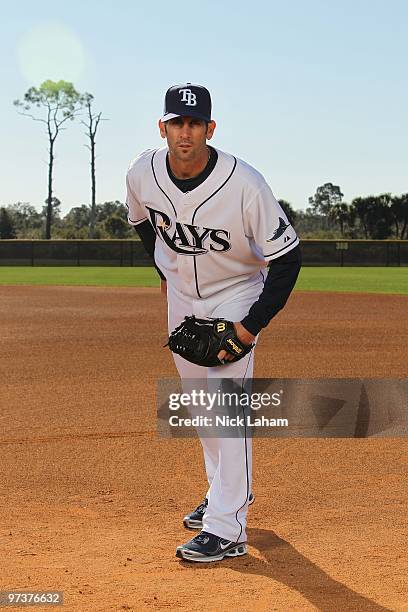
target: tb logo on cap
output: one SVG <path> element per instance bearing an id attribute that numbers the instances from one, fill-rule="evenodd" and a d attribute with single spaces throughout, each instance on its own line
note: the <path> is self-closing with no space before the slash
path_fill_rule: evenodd
<path id="1" fill-rule="evenodd" d="M 184 102 L 187 106 L 196 106 L 197 104 L 196 94 L 191 91 L 191 90 L 187 88 L 179 89 L 179 93 L 182 93 L 183 95 L 180 102 Z"/>

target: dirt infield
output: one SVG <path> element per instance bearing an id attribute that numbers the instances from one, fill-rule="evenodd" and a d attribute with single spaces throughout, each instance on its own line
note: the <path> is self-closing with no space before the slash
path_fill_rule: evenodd
<path id="1" fill-rule="evenodd" d="M 249 512 L 249 555 L 209 566 L 182 563 L 174 557 L 175 547 L 190 538 L 179 519 L 200 501 L 206 488 L 199 441 L 156 439 L 155 384 L 157 377 L 176 376 L 169 351 L 161 348 L 166 338 L 166 303 L 156 288 L 0 287 L 1 379 L 1 579 L 0 590 L 63 590 L 66 611 L 111 610 L 257 611 L 320 610 L 335 612 L 352 611 L 408 610 L 407 508 L 408 504 L 407 464 L 408 448 L 407 439 L 254 440 L 254 491 L 257 499 Z M 256 351 L 256 377 L 345 377 L 406 378 L 408 374 L 408 298 L 399 296 L 295 292 L 286 308 L 263 334 Z"/>

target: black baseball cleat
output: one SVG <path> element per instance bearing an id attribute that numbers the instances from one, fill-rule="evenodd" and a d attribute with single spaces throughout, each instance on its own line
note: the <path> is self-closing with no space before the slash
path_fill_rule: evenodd
<path id="1" fill-rule="evenodd" d="M 184 526 L 188 529 L 202 529 L 203 524 L 202 523 L 203 517 L 207 507 L 208 503 L 207 497 L 197 507 L 194 511 L 184 517 L 183 522 Z"/>
<path id="2" fill-rule="evenodd" d="M 196 562 L 210 562 L 219 561 L 227 557 L 232 557 L 241 556 L 247 553 L 246 542 L 238 543 L 227 540 L 213 534 L 202 531 L 187 543 L 177 547 L 176 552 L 177 557 L 184 560 Z"/>
<path id="3" fill-rule="evenodd" d="M 207 497 L 205 498 L 201 504 L 191 513 L 185 516 L 183 520 L 183 525 L 188 529 L 194 529 L 201 530 L 203 526 L 203 517 L 205 513 L 208 503 Z M 255 500 L 254 495 L 251 493 L 249 497 L 248 504 L 251 505 Z"/>

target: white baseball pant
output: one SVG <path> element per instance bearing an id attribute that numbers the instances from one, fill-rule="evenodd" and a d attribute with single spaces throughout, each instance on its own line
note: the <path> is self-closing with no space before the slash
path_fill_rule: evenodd
<path id="1" fill-rule="evenodd" d="M 252 489 L 252 438 L 245 435 L 241 437 L 202 437 L 197 429 L 204 452 L 205 467 L 209 486 L 207 494 L 208 504 L 203 520 L 203 530 L 234 542 L 246 542 L 246 520 L 248 509 L 248 499 Z M 181 293 L 173 286 L 167 286 L 168 310 L 168 323 L 169 333 L 182 322 L 185 316 L 193 314 L 198 317 L 221 317 L 234 321 L 242 320 L 263 289 L 263 281 L 248 284 L 233 296 L 219 295 L 203 299 L 194 299 Z M 192 364 L 177 354 L 173 354 L 175 364 L 182 382 L 184 392 L 188 392 L 189 381 L 196 379 L 207 379 L 207 386 L 211 389 L 211 379 L 232 378 L 244 381 L 253 377 L 254 349 L 241 360 L 225 365 L 208 368 Z"/>

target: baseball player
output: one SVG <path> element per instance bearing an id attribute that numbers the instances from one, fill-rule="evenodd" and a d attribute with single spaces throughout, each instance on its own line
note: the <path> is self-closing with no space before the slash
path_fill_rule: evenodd
<path id="1" fill-rule="evenodd" d="M 164 148 L 144 151 L 131 163 L 127 175 L 128 222 L 133 225 L 154 261 L 167 293 L 169 334 L 182 323 L 186 316 L 223 318 L 233 322 L 237 341 L 243 346 L 255 345 L 259 333 L 284 306 L 295 284 L 301 265 L 299 241 L 295 231 L 262 175 L 247 163 L 206 143 L 212 139 L 216 126 L 212 113 L 210 92 L 203 86 L 187 83 L 169 88 L 165 96 L 164 114 L 159 121 L 160 135 L 168 142 Z M 244 437 L 200 437 L 209 487 L 202 503 L 182 520 L 186 528 L 199 529 L 200 533 L 176 549 L 176 555 L 185 560 L 200 562 L 220 561 L 225 557 L 240 556 L 246 553 L 246 520 L 249 506 L 252 501 L 252 438 Z M 204 367 L 173 353 L 174 361 L 181 379 L 205 379 L 230 378 L 244 380 L 253 376 L 254 352 L 254 347 L 239 360 L 226 350 L 219 351 L 219 365 Z"/>

